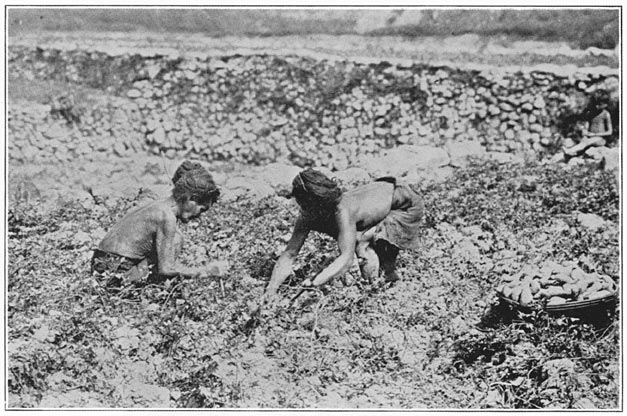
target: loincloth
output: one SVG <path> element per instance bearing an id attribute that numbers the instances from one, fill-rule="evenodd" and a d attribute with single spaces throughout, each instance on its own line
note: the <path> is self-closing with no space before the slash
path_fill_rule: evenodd
<path id="1" fill-rule="evenodd" d="M 401 249 L 412 250 L 418 250 L 420 247 L 420 230 L 425 209 L 422 197 L 406 185 L 400 185 L 386 177 L 381 179 L 393 183 L 395 187 L 392 200 L 391 211 L 380 223 L 375 226 L 374 241 L 380 240 L 384 240 Z"/>
<path id="2" fill-rule="evenodd" d="M 91 263 L 91 270 L 92 274 L 107 276 L 110 283 L 117 281 L 118 283 L 123 281 L 132 282 L 138 282 L 146 280 L 150 276 L 152 268 L 147 259 L 134 259 L 112 253 L 105 252 L 95 248 Z"/>

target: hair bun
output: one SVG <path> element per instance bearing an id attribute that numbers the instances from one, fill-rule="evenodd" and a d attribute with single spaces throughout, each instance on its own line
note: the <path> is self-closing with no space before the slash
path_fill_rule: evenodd
<path id="1" fill-rule="evenodd" d="M 192 162 L 186 159 L 177 169 L 174 174 L 171 181 L 175 184 L 185 173 L 196 170 L 200 169 L 205 170 L 205 169 L 200 163 L 196 162 Z"/>
<path id="2" fill-rule="evenodd" d="M 194 164 L 190 163 L 185 166 L 185 161 L 173 176 L 178 178 L 174 185 L 173 196 L 178 200 L 188 198 L 197 201 L 202 201 L 209 200 L 215 202 L 220 193 L 210 173 L 198 163 Z M 193 167 L 197 165 L 195 168 L 184 171 L 185 167 Z"/>
<path id="3" fill-rule="evenodd" d="M 292 195 L 296 197 L 312 197 L 318 200 L 319 203 L 332 205 L 337 204 L 341 196 L 342 192 L 336 182 L 320 172 L 311 168 L 308 168 L 299 173 L 294 179 L 292 183 L 293 188 Z"/>

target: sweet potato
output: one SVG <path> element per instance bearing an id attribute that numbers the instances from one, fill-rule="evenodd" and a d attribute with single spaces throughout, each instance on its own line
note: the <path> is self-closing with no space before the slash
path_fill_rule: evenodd
<path id="1" fill-rule="evenodd" d="M 505 274 L 501 276 L 501 280 L 504 282 L 508 283 L 514 281 L 514 277 L 511 275 Z"/>
<path id="2" fill-rule="evenodd" d="M 553 280 L 559 283 L 565 284 L 570 283 L 574 283 L 574 280 L 568 275 L 564 273 L 557 273 L 559 274 L 555 274 L 550 278 Z"/>
<path id="3" fill-rule="evenodd" d="M 515 288 L 512 291 L 510 298 L 515 301 L 518 302 L 521 294 L 522 292 L 522 287 L 519 286 Z"/>
<path id="4" fill-rule="evenodd" d="M 531 278 L 542 275 L 541 271 L 537 266 L 531 265 L 527 265 L 523 267 L 522 272 L 525 276 L 529 276 Z"/>
<path id="5" fill-rule="evenodd" d="M 571 283 L 567 283 L 563 285 L 564 295 L 567 296 L 571 297 L 575 297 L 581 292 L 581 288 L 576 285 L 576 284 Z"/>
<path id="6" fill-rule="evenodd" d="M 561 272 L 562 268 L 560 265 L 553 261 L 548 260 L 543 263 L 542 268 L 542 276 L 550 277 L 556 270 Z"/>
<path id="7" fill-rule="evenodd" d="M 509 286 L 505 286 L 502 292 L 503 296 L 510 298 L 513 290 L 513 288 Z"/>
<path id="8" fill-rule="evenodd" d="M 546 287 L 550 285 L 551 284 L 551 280 L 550 277 L 544 276 L 539 280 L 541 287 Z"/>
<path id="9" fill-rule="evenodd" d="M 604 290 L 600 290 L 598 291 L 593 293 L 587 296 L 587 299 L 589 300 L 600 299 L 609 296 L 613 295 L 612 294 L 610 291 Z"/>
<path id="10" fill-rule="evenodd" d="M 559 305 L 564 304 L 568 301 L 565 298 L 557 296 L 553 296 L 548 300 L 547 305 Z"/>
<path id="11" fill-rule="evenodd" d="M 596 281 L 589 287 L 583 292 L 584 297 L 588 297 L 593 294 L 602 290 L 603 290 L 603 285 L 600 281 Z"/>
<path id="12" fill-rule="evenodd" d="M 565 292 L 563 287 L 561 286 L 549 286 L 545 289 L 546 297 L 551 298 L 555 296 L 565 296 Z"/>
<path id="13" fill-rule="evenodd" d="M 588 276 L 588 274 L 586 273 L 581 269 L 577 267 L 578 268 L 575 268 L 571 271 L 570 276 L 573 279 L 577 281 L 581 280 L 585 280 Z"/>
<path id="14" fill-rule="evenodd" d="M 524 306 L 529 306 L 533 301 L 533 296 L 531 292 L 530 288 L 527 287 L 522 290 L 520 295 L 519 302 Z"/>
<path id="15" fill-rule="evenodd" d="M 530 283 L 530 290 L 533 296 L 534 295 L 541 289 L 541 288 L 539 279 L 533 279 Z"/>
<path id="16" fill-rule="evenodd" d="M 596 283 L 599 283 L 599 280 L 596 279 L 589 276 L 589 277 L 582 280 L 578 280 L 578 282 L 581 282 L 581 287 L 586 288 L 586 289 L 591 287 L 592 286 Z"/>

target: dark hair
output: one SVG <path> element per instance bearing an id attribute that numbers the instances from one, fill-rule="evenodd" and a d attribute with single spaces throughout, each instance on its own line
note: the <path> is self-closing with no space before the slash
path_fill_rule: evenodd
<path id="1" fill-rule="evenodd" d="M 183 201 L 187 199 L 204 204 L 211 204 L 218 200 L 220 193 L 210 173 L 202 167 L 197 169 L 187 171 L 182 174 L 175 183 L 172 195 L 176 201 Z"/>
<path id="2" fill-rule="evenodd" d="M 302 207 L 321 208 L 326 209 L 333 208 L 339 203 L 342 193 L 336 182 L 326 176 L 322 173 L 311 168 L 309 168 L 297 174 L 292 183 L 292 194 L 297 200 Z"/>
<path id="3" fill-rule="evenodd" d="M 205 169 L 200 163 L 196 162 L 192 162 L 186 159 L 176 170 L 172 178 L 173 185 L 187 172 L 198 169 Z"/>

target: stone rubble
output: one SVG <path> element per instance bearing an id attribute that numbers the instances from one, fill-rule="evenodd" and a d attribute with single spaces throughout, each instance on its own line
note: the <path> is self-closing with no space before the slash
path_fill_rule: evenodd
<path id="1" fill-rule="evenodd" d="M 384 60 L 367 63 L 319 60 L 307 57 L 262 55 L 206 57 L 143 56 L 138 54 L 109 55 L 98 51 L 48 49 L 13 46 L 8 49 L 8 75 L 49 82 L 58 81 L 100 92 L 81 101 L 74 97 L 45 104 L 16 101 L 8 109 L 8 152 L 11 162 L 51 162 L 77 159 L 96 160 L 106 154 L 126 158 L 139 153 L 164 154 L 168 159 L 198 158 L 207 162 L 226 160 L 257 165 L 284 162 L 299 166 L 316 166 L 338 171 L 369 165 L 372 172 L 407 175 L 431 162 L 434 168 L 463 166 L 466 152 L 474 156 L 534 154 L 540 157 L 553 156 L 553 161 L 574 164 L 586 159 L 615 170 L 619 151 L 598 140 L 569 143 L 557 126 L 561 116 L 578 100 L 601 88 L 617 99 L 618 73 L 596 72 L 582 73 L 576 68 L 554 73 L 541 71 L 465 70 L 414 63 L 392 65 Z"/>

